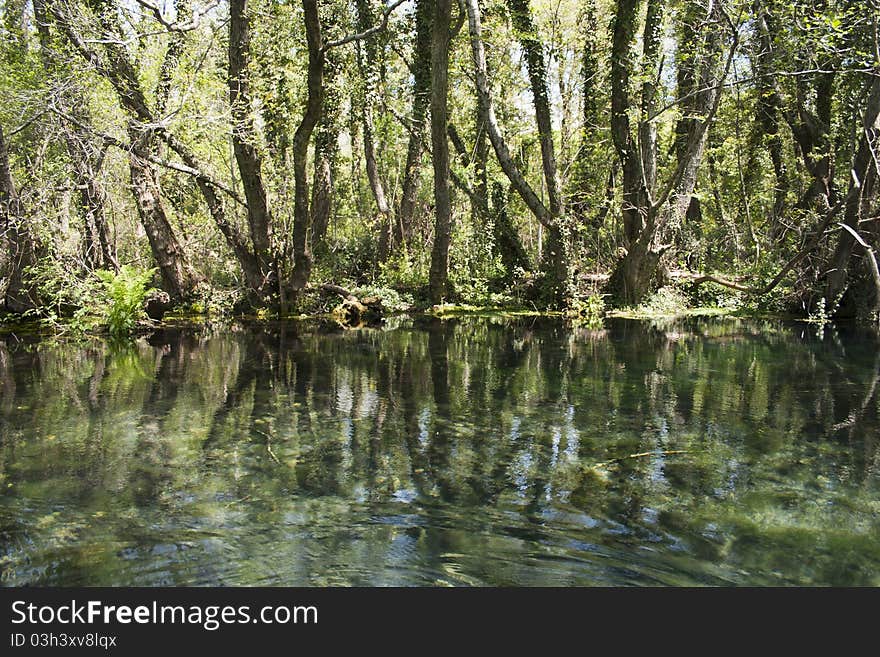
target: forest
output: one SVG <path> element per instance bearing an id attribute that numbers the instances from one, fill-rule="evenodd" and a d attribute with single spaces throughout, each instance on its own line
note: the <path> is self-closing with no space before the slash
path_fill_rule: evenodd
<path id="1" fill-rule="evenodd" d="M 0 0 L 0 586 L 846 586 L 880 586 L 880 0 Z"/>
<path id="2" fill-rule="evenodd" d="M 155 319 L 169 311 L 282 317 L 326 312 L 340 304 L 351 314 L 469 306 L 595 314 L 607 309 L 710 306 L 735 311 L 784 313 L 817 319 L 876 318 L 880 302 L 880 184 L 880 4 L 873 0 L 300 0 L 1 0 L 0 15 L 0 291 L 6 318 L 126 332 L 146 313 Z"/>

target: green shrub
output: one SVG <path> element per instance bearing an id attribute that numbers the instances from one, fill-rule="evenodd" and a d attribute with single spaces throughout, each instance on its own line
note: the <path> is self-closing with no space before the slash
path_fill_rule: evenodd
<path id="1" fill-rule="evenodd" d="M 671 284 L 658 289 L 639 305 L 637 311 L 641 313 L 655 315 L 669 315 L 676 314 L 685 310 L 689 307 L 688 300 L 681 290 Z"/>
<path id="2" fill-rule="evenodd" d="M 93 278 L 81 276 L 77 263 L 72 259 L 52 253 L 48 256 L 40 259 L 25 271 L 25 283 L 36 285 L 37 293 L 40 300 L 40 313 L 45 316 L 53 314 L 58 317 L 68 316 L 73 310 L 86 305 L 94 299 L 99 284 Z"/>
<path id="3" fill-rule="evenodd" d="M 408 293 L 402 293 L 392 288 L 380 286 L 362 286 L 355 288 L 354 292 L 362 301 L 371 297 L 378 298 L 386 312 L 391 315 L 406 312 L 412 309 L 414 302 L 412 295 Z"/>
<path id="4" fill-rule="evenodd" d="M 377 283 L 383 287 L 410 290 L 414 290 L 427 284 L 428 271 L 421 263 L 412 261 L 406 252 L 401 251 L 392 255 L 387 262 L 379 264 L 380 275 Z"/>
<path id="5" fill-rule="evenodd" d="M 157 269 L 144 270 L 125 265 L 116 273 L 105 270 L 99 270 L 95 272 L 103 284 L 107 300 L 107 307 L 105 311 L 105 321 L 110 334 L 115 337 L 121 337 L 130 334 L 137 322 L 145 317 L 143 305 L 146 295 L 153 289 L 147 287 Z"/>
<path id="6" fill-rule="evenodd" d="M 606 308 L 605 307 L 604 295 L 598 294 L 593 294 L 583 299 L 576 299 L 566 314 L 578 324 L 583 324 L 590 328 L 598 328 L 602 326 Z"/>

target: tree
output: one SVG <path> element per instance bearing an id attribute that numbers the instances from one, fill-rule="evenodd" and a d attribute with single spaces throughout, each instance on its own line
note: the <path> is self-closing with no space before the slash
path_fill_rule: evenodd
<path id="1" fill-rule="evenodd" d="M 415 0 L 405 15 L 394 14 L 404 0 L 305 0 L 295 5 L 269 0 L 142 0 L 122 5 L 100 0 L 15 0 L 0 6 L 0 117 L 7 154 L 8 226 L 3 240 L 34 246 L 20 268 L 22 284 L 34 282 L 52 311 L 33 300 L 37 313 L 75 312 L 96 269 L 156 265 L 161 284 L 177 304 L 203 298 L 209 307 L 289 313 L 326 309 L 326 293 L 352 299 L 366 286 L 400 300 L 504 304 L 559 310 L 591 294 L 606 292 L 606 303 L 620 307 L 643 303 L 659 285 L 674 285 L 703 300 L 695 285 L 714 283 L 799 312 L 867 315 L 875 306 L 873 265 L 878 241 L 871 84 L 877 65 L 875 16 L 856 0 L 719 2 L 706 0 L 622 0 L 555 4 L 518 0 L 500 2 Z M 467 19 L 467 40 L 456 39 Z M 12 264 L 4 253 L 4 281 Z"/>
<path id="2" fill-rule="evenodd" d="M 631 52 L 635 35 L 640 2 L 636 0 L 618 0 L 613 27 L 611 66 L 612 93 L 611 122 L 613 139 L 623 171 L 623 213 L 625 254 L 615 266 L 607 286 L 608 292 L 618 304 L 638 304 L 657 283 L 657 271 L 662 256 L 674 246 L 674 242 L 665 242 L 684 217 L 690 205 L 709 129 L 721 101 L 721 83 L 729 73 L 738 41 L 736 29 L 720 2 L 689 2 L 685 6 L 680 25 L 687 38 L 680 38 L 677 62 L 678 96 L 682 105 L 682 117 L 676 124 L 674 169 L 661 183 L 657 163 L 656 134 L 652 125 L 655 96 L 654 81 L 662 20 L 660 0 L 649 0 L 643 37 L 640 118 L 634 133 L 629 118 L 633 103 L 630 92 L 630 73 L 634 67 Z M 731 40 L 726 61 L 722 66 L 723 34 L 729 30 Z"/>
<path id="3" fill-rule="evenodd" d="M 229 98 L 232 116 L 232 144 L 247 205 L 248 226 L 253 253 L 255 270 L 248 272 L 251 289 L 261 298 L 277 292 L 279 277 L 278 266 L 273 252 L 278 252 L 272 240 L 273 220 L 262 175 L 262 160 L 257 145 L 257 138 L 253 120 L 250 75 L 250 29 L 249 0 L 230 0 L 228 72 Z"/>
<path id="4" fill-rule="evenodd" d="M 22 204 L 13 181 L 6 138 L 0 125 L 0 232 L 0 288 L 6 309 L 17 314 L 38 307 L 39 301 L 35 283 L 28 280 L 27 273 L 29 268 L 36 264 L 38 253 L 36 238 L 32 233 Z"/>
<path id="5" fill-rule="evenodd" d="M 413 50 L 413 70 L 412 101 L 410 113 L 410 132 L 403 175 L 402 191 L 389 247 L 389 252 L 393 251 L 399 244 L 407 244 L 411 238 L 413 218 L 415 213 L 422 156 L 424 148 L 424 135 L 431 96 L 431 57 L 432 21 L 434 9 L 434 0 L 417 0 L 414 17 L 415 27 L 415 40 Z"/>
<path id="6" fill-rule="evenodd" d="M 876 200 L 878 176 L 880 172 L 877 155 L 880 150 L 880 74 L 880 69 L 876 69 L 871 76 L 858 147 L 852 161 L 849 190 L 844 200 L 844 219 L 837 245 L 826 266 L 827 276 L 824 299 L 827 309 L 836 309 L 847 287 L 848 279 L 852 278 L 852 263 L 855 247 L 859 247 L 871 283 L 873 300 L 868 307 L 876 313 L 880 309 L 880 274 L 874 250 L 861 235 L 862 224 L 869 219 L 868 215 Z"/>
<path id="7" fill-rule="evenodd" d="M 374 108 L 379 102 L 379 76 L 383 67 L 384 51 L 376 33 L 357 41 L 358 65 L 363 87 L 360 110 L 360 118 L 362 130 L 362 139 L 367 177 L 379 217 L 380 232 L 379 239 L 379 257 L 383 260 L 387 257 L 392 239 L 391 209 L 387 199 L 377 160 L 374 118 Z M 356 24 L 359 32 L 367 31 L 376 22 L 371 0 L 356 0 L 357 20 Z"/>
<path id="8" fill-rule="evenodd" d="M 49 8 L 59 27 L 83 58 L 113 85 L 122 106 L 129 114 L 127 129 L 129 140 L 129 170 L 135 202 L 162 279 L 163 287 L 174 301 L 183 301 L 193 297 L 200 278 L 192 266 L 170 223 L 161 194 L 156 164 L 158 144 L 157 124 L 124 45 L 125 40 L 115 15 L 115 7 L 103 0 L 89 0 L 89 10 L 101 29 L 103 55 L 92 49 L 79 32 L 78 19 L 82 18 L 73 14 L 74 7 L 63 8 L 53 3 Z M 169 69 L 175 65 L 176 51 L 169 48 L 163 67 Z"/>
<path id="9" fill-rule="evenodd" d="M 106 194 L 100 183 L 99 175 L 107 150 L 107 145 L 94 135 L 93 131 L 79 126 L 91 124 L 82 103 L 77 102 L 77 98 L 83 91 L 80 85 L 59 80 L 57 87 L 53 88 L 53 103 L 57 104 L 64 114 L 75 117 L 76 122 L 59 119 L 59 125 L 73 170 L 75 186 L 79 191 L 80 211 L 82 215 L 81 242 L 82 260 L 86 267 L 93 270 L 102 269 L 118 270 L 118 263 L 105 208 Z M 56 50 L 57 46 L 52 37 L 43 0 L 33 0 L 34 15 L 39 41 L 41 59 L 46 70 L 55 77 L 64 66 Z"/>
<path id="10" fill-rule="evenodd" d="M 448 113 L 448 68 L 452 1 L 448 0 L 434 0 L 434 17 L 432 29 L 431 54 L 431 136 L 434 183 L 435 227 L 429 280 L 430 296 L 433 303 L 438 304 L 443 302 L 448 292 L 448 256 L 452 226 L 452 212 L 450 194 L 449 149 L 447 135 Z"/>
<path id="11" fill-rule="evenodd" d="M 477 0 L 466 0 L 466 4 L 480 115 L 501 168 L 529 209 L 548 232 L 545 271 L 547 278 L 548 299 L 553 307 L 564 307 L 567 301 L 569 274 L 569 266 L 564 224 L 557 196 L 553 196 L 556 200 L 548 209 L 525 178 L 514 160 L 502 134 L 496 117 L 489 85 L 485 52 L 482 36 L 481 14 Z M 533 82 L 533 100 L 536 104 L 536 114 L 546 112 L 546 88 L 542 91 L 541 61 L 536 61 L 534 73 L 531 77 Z M 542 145 L 543 172 L 545 179 L 555 168 L 552 145 L 548 143 L 546 131 Z M 536 53 L 535 60 L 542 60 Z M 555 185 L 551 178 L 550 186 Z"/>

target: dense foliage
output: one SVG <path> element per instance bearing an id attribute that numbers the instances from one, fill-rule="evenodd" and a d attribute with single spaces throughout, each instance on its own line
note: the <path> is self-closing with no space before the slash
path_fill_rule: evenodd
<path id="1" fill-rule="evenodd" d="M 156 271 L 151 281 L 181 308 L 304 313 L 319 307 L 323 282 L 349 290 L 370 288 L 424 306 L 452 302 L 556 309 L 645 304 L 655 294 L 684 303 L 785 310 L 816 316 L 872 316 L 880 303 L 878 200 L 880 62 L 877 0 L 491 0 L 321 1 L 235 0 L 1 0 L 0 7 L 0 290 L 6 312 L 55 318 L 74 315 L 93 301 L 94 271 Z"/>

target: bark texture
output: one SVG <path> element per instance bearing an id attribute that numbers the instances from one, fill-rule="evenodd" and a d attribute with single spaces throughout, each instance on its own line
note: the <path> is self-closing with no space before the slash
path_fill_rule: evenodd
<path id="1" fill-rule="evenodd" d="M 876 267 L 875 254 L 865 239 L 860 237 L 860 225 L 867 215 L 875 196 L 878 174 L 877 154 L 880 150 L 880 78 L 875 74 L 872 79 L 867 103 L 862 122 L 862 132 L 857 150 L 852 161 L 849 190 L 844 202 L 844 225 L 836 247 L 828 262 L 825 295 L 826 308 L 833 312 L 837 311 L 841 299 L 852 277 L 852 273 L 857 247 L 865 259 L 872 278 Z M 878 304 L 875 298 L 873 306 Z"/>
<path id="2" fill-rule="evenodd" d="M 290 291 L 295 293 L 305 287 L 310 277 L 312 262 L 311 250 L 308 239 L 311 222 L 309 203 L 309 184 L 307 171 L 308 151 L 312 134 L 321 116 L 323 100 L 323 83 L 324 61 L 323 41 L 317 0 L 302 0 L 308 49 L 307 100 L 302 119 L 295 133 L 292 146 L 294 174 L 294 208 L 293 247 L 294 263 L 289 283 Z"/>
<path id="3" fill-rule="evenodd" d="M 21 313 L 38 307 L 38 297 L 35 285 L 27 281 L 26 273 L 28 268 L 36 263 L 38 249 L 33 235 L 29 229 L 23 206 L 13 180 L 8 148 L 2 127 L 0 125 L 0 295 L 7 311 Z"/>
<path id="4" fill-rule="evenodd" d="M 431 136 L 434 178 L 435 230 L 429 278 L 430 295 L 432 303 L 439 304 L 445 300 L 448 292 L 448 257 L 452 224 L 450 190 L 449 149 L 447 134 L 448 112 L 448 63 L 452 0 L 434 0 L 434 15 L 431 50 Z"/>
<path id="5" fill-rule="evenodd" d="M 253 120 L 250 80 L 250 33 L 249 0 L 230 0 L 228 82 L 233 125 L 232 130 L 233 149 L 247 203 L 248 226 L 254 254 L 263 281 L 259 289 L 263 297 L 277 285 L 278 277 L 272 253 L 272 219 L 262 174 L 262 158 L 256 146 L 256 133 Z"/>
<path id="6" fill-rule="evenodd" d="M 425 133 L 431 92 L 431 24 L 434 8 L 434 0 L 417 0 L 415 13 L 416 33 L 413 56 L 413 98 L 410 115 L 410 133 L 400 202 L 398 208 L 389 252 L 393 252 L 400 244 L 405 245 L 410 241 L 417 199 Z"/>

